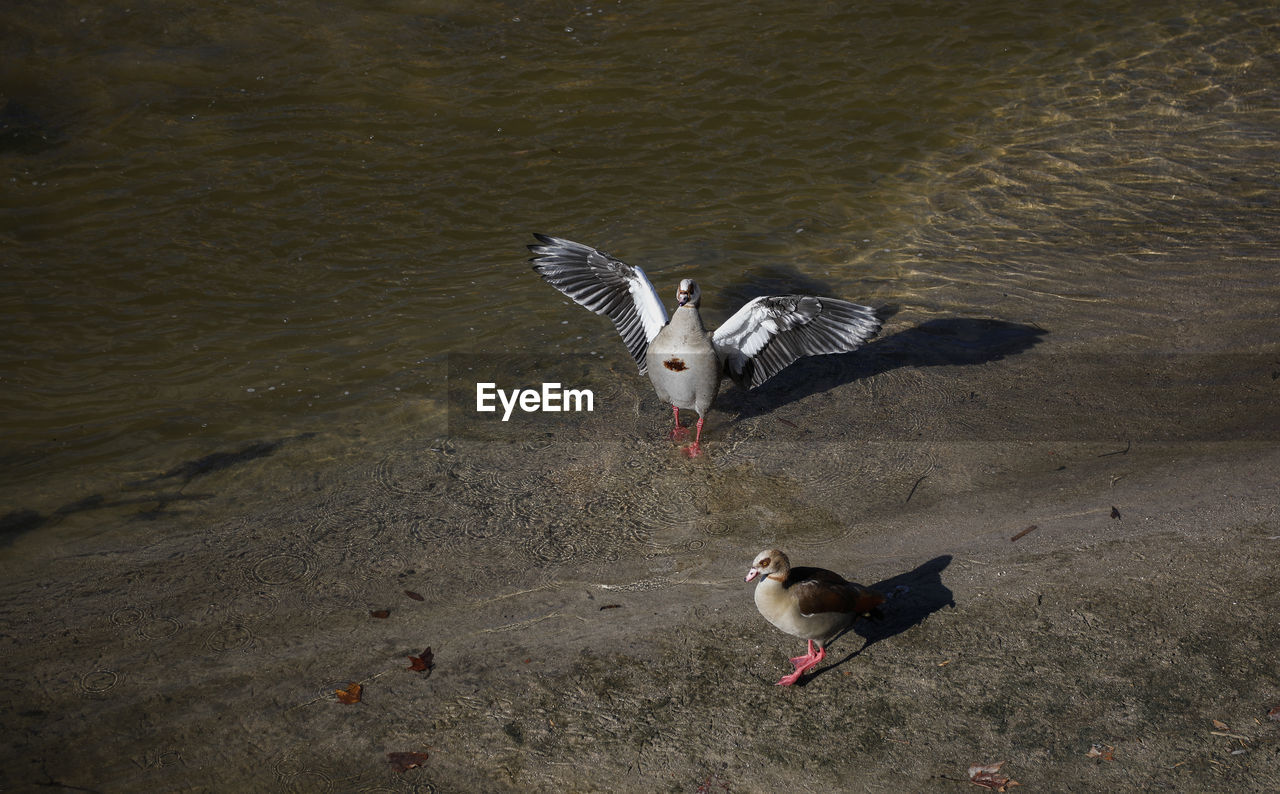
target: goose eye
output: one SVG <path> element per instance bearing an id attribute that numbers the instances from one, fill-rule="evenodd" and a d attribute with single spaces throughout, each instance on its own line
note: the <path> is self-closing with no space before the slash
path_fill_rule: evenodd
<path id="1" fill-rule="evenodd" d="M 770 566 L 771 562 L 770 558 L 765 558 L 758 563 L 758 567 L 764 568 Z"/>

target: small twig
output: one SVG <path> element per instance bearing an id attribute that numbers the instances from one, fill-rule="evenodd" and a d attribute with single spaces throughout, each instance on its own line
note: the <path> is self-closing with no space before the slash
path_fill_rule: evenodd
<path id="1" fill-rule="evenodd" d="M 1244 741 L 1250 741 L 1249 737 L 1244 736 L 1237 734 L 1221 731 L 1210 731 L 1211 735 L 1237 739 Z"/>
<path id="2" fill-rule="evenodd" d="M 905 506 L 910 501 L 922 481 L 926 478 L 933 467 L 933 464 L 930 464 L 929 468 L 915 481 L 904 503 Z"/>
<path id="3" fill-rule="evenodd" d="M 559 587 L 561 583 L 555 582 L 551 582 L 535 587 L 503 594 L 487 598 L 472 602 L 476 606 L 487 604 L 505 599 L 549 589 L 553 589 Z"/>
<path id="4" fill-rule="evenodd" d="M 1010 538 L 1010 542 L 1015 542 L 1039 527 L 1033 524 L 1020 531 Z"/>
<path id="5" fill-rule="evenodd" d="M 490 628 L 484 628 L 479 631 L 482 633 L 495 633 L 521 629 L 550 619 L 567 617 L 577 619 L 583 622 L 586 622 L 584 618 L 576 615 L 567 615 L 557 612 L 551 612 L 551 613 L 527 620 Z"/>
<path id="6" fill-rule="evenodd" d="M 1097 457 L 1104 457 L 1116 455 L 1121 455 L 1126 454 L 1130 451 L 1131 445 L 1131 440 L 1126 442 L 1126 447 L 1122 450 L 1118 450 L 1098 455 Z"/>

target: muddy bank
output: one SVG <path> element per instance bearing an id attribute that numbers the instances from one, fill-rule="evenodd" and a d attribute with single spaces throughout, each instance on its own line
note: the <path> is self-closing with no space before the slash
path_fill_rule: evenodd
<path id="1" fill-rule="evenodd" d="M 531 443 L 439 439 L 423 444 L 334 445 L 326 438 L 300 439 L 180 485 L 193 502 L 167 501 L 146 512 L 133 503 L 68 515 L 55 527 L 61 546 L 18 537 L 5 553 L 4 788 L 17 791 L 52 785 L 107 791 L 204 790 L 711 790 L 921 790 L 959 784 L 969 764 L 1008 760 L 1004 771 L 1030 788 L 1113 790 L 1147 786 L 1265 792 L 1280 786 L 1280 725 L 1266 716 L 1280 701 L 1276 494 L 1280 455 L 1270 443 L 959 442 L 933 443 L 777 440 L 722 418 L 705 459 L 685 461 L 668 442 Z M 801 645 L 760 619 L 742 576 L 754 553 L 771 545 L 888 590 L 907 585 L 881 625 L 861 625 L 831 648 L 831 664 L 798 688 L 773 686 Z M 810 409 L 807 428 L 834 426 L 852 406 Z M 386 753 L 428 752 L 422 768 L 395 773 Z M 361 703 L 339 704 L 332 693 L 355 680 L 364 685 Z M 430 675 L 405 669 L 429 645 L 436 664 Z M 1114 748 L 1109 762 L 1085 755 L 1094 746 Z M 238 517 L 206 524 L 211 513 Z"/>

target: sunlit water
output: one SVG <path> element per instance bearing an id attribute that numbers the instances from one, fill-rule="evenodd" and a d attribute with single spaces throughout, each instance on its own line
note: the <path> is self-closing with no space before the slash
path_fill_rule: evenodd
<path id="1" fill-rule="evenodd" d="M 525 246 L 537 230 L 593 243 L 647 269 L 665 300 L 685 275 L 701 279 L 707 318 L 718 323 L 754 291 L 809 287 L 894 311 L 887 331 L 945 318 L 984 318 L 1046 330 L 1038 349 L 1069 356 L 1193 354 L 1274 358 L 1277 289 L 1280 14 L 1266 4 L 1193 2 L 1153 10 L 1149 4 L 1081 3 L 1049 12 L 1028 3 L 663 3 L 646 1 L 598 3 L 323 3 L 271 6 L 226 3 L 26 4 L 5 10 L 0 143 L 0 513 L 46 512 L 117 485 L 161 475 L 196 459 L 311 433 L 429 440 L 444 434 L 450 354 L 586 355 L 626 372 L 626 352 L 605 322 L 569 305 L 527 268 Z M 1262 380 L 1246 399 L 1274 400 L 1274 388 Z"/>

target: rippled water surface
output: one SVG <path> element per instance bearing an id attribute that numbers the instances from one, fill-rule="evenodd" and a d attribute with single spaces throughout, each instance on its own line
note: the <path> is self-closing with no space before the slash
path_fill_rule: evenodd
<path id="1" fill-rule="evenodd" d="M 244 4 L 143 2 L 103 7 L 57 2 L 6 6 L 0 104 L 0 512 L 49 511 L 117 483 L 144 481 L 229 452 L 253 453 L 305 433 L 428 439 L 445 434 L 448 363 L 461 354 L 595 354 L 603 371 L 627 372 L 626 352 L 605 322 L 571 306 L 528 271 L 524 247 L 539 230 L 589 242 L 646 268 L 665 298 L 681 276 L 698 275 L 709 320 L 719 322 L 753 291 L 810 288 L 891 309 L 886 335 L 933 320 L 986 319 L 1043 330 L 1038 348 L 1066 356 L 1234 354 L 1248 376 L 1239 400 L 1275 400 L 1271 378 L 1250 368 L 1275 358 L 1280 13 L 1267 4 L 1190 2 L 1174 4 L 1074 3 L 1052 11 L 1023 3 L 557 3 L 441 2 Z"/>

